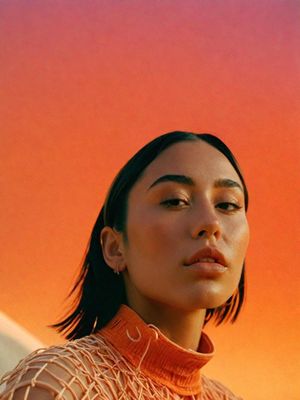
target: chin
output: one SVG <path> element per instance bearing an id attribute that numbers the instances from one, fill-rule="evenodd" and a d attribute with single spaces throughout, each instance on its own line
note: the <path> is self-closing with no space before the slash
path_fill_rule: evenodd
<path id="1" fill-rule="evenodd" d="M 188 299 L 187 298 L 186 304 L 190 310 L 205 309 L 210 309 L 219 307 L 226 303 L 227 300 L 231 297 L 234 292 L 219 292 L 204 291 L 206 292 L 202 292 L 199 296 L 199 292 L 196 296 L 193 296 Z"/>

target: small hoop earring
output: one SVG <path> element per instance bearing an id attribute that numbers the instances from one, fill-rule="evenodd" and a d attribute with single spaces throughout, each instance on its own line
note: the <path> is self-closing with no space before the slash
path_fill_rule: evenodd
<path id="1" fill-rule="evenodd" d="M 119 268 L 119 266 L 117 266 L 115 270 L 114 268 L 114 273 L 118 275 L 120 275 Z"/>

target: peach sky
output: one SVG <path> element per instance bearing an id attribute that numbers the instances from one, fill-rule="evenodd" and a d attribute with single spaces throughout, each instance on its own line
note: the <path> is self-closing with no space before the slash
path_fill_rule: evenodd
<path id="1" fill-rule="evenodd" d="M 217 348 L 216 358 L 205 369 L 206 374 L 217 378 L 247 399 L 298 399 L 300 395 L 299 362 L 299 271 L 300 259 L 296 241 L 299 236 L 299 199 L 300 113 L 300 3 L 296 0 L 267 0 L 103 1 L 27 1 L 5 0 L 0 3 L 0 105 L 1 109 L 0 130 L 1 195 L 0 288 L 1 309 L 49 345 L 61 341 L 46 325 L 56 321 L 64 309 L 63 301 L 74 279 L 92 228 L 109 184 L 116 172 L 131 155 L 150 139 L 161 133 L 177 129 L 216 133 L 230 146 L 242 165 L 250 193 L 251 244 L 247 260 L 247 305 L 236 325 L 207 329 Z"/>

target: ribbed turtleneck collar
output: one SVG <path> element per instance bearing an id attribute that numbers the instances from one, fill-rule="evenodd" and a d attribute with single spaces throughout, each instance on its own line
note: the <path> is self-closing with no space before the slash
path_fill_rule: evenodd
<path id="1" fill-rule="evenodd" d="M 212 357 L 214 353 L 214 348 L 213 344 L 206 334 L 202 332 L 201 337 L 197 351 L 187 350 L 170 341 L 166 336 L 162 334 L 158 328 L 153 325 L 147 325 L 133 310 L 123 304 L 118 313 L 99 333 L 111 343 L 129 362 L 146 375 L 155 381 L 160 383 L 166 386 L 175 392 L 182 395 L 189 395 L 201 393 L 201 387 L 200 370 Z"/>

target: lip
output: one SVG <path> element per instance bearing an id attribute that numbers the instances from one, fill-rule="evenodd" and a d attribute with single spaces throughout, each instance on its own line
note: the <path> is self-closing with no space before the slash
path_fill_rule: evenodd
<path id="1" fill-rule="evenodd" d="M 210 263 L 212 268 L 217 265 L 218 265 L 224 269 L 224 267 L 227 268 L 227 264 L 226 260 L 224 256 L 220 251 L 213 247 L 206 247 L 198 251 L 187 260 L 184 264 L 184 266 L 190 266 L 204 264 L 208 266 L 208 268 Z M 200 260 L 204 258 L 210 258 L 214 259 L 214 262 L 200 261 Z"/>

